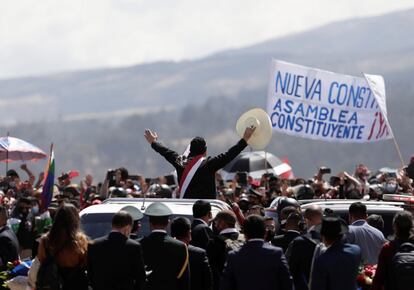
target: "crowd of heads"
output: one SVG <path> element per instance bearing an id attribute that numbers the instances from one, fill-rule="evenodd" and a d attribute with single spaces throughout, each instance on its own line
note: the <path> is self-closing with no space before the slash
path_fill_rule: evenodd
<path id="1" fill-rule="evenodd" d="M 330 169 L 325 167 L 319 168 L 311 179 L 297 178 L 284 179 L 271 173 L 263 174 L 259 180 L 251 178 L 247 173 L 237 172 L 232 180 L 222 180 L 220 173 L 216 174 L 217 198 L 229 204 L 233 210 L 237 207 L 243 217 L 251 215 L 265 216 L 265 212 L 269 213 L 269 209 L 275 211 L 276 222 L 283 222 L 287 228 L 302 230 L 305 224 L 312 224 L 312 220 L 321 218 L 318 213 L 310 211 L 303 217 L 297 214 L 300 200 L 323 199 L 360 199 L 381 200 L 384 194 L 397 194 L 411 196 L 413 192 L 414 157 L 408 166 L 400 170 L 381 170 L 372 172 L 363 164 L 357 165 L 353 174 L 342 172 L 335 175 L 331 174 Z M 48 208 L 43 208 L 41 196 L 45 177 L 42 172 L 36 177 L 25 164 L 19 169 L 9 169 L 5 177 L 0 177 L 0 204 L 5 210 L 9 218 L 18 221 L 27 220 L 28 230 L 38 236 L 50 228 L 50 223 L 40 222 L 42 216 L 46 211 L 52 220 L 57 208 L 64 203 L 71 203 L 78 211 L 86 207 L 102 203 L 106 198 L 174 198 L 177 191 L 177 178 L 173 175 L 169 175 L 152 178 L 146 178 L 138 174 L 133 175 L 125 168 L 108 170 L 104 180 L 97 183 L 91 174 L 87 174 L 82 179 L 76 171 L 68 171 L 59 175 L 53 188 L 53 198 Z M 200 202 L 196 207 L 195 218 L 204 217 L 206 221 L 212 218 L 205 215 L 211 212 L 210 204 Z M 235 218 L 229 213 L 223 213 L 217 221 L 217 227 L 235 224 Z M 375 227 L 381 230 L 384 228 L 384 219 L 378 215 L 364 217 Z M 356 207 L 351 209 L 354 220 L 360 218 L 364 215 L 363 209 Z M 199 151 L 193 153 L 197 155 L 205 152 L 206 148 L 202 140 L 194 139 Z M 275 230 L 275 226 L 269 218 L 266 222 L 266 230 L 270 235 Z"/>

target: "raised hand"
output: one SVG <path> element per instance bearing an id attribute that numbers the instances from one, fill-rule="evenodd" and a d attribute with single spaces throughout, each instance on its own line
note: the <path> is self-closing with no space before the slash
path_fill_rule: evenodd
<path id="1" fill-rule="evenodd" d="M 150 129 L 145 129 L 144 135 L 147 141 L 151 144 L 156 141 L 158 137 L 156 132 L 152 132 Z"/>
<path id="2" fill-rule="evenodd" d="M 247 127 L 244 133 L 243 138 L 246 142 L 250 139 L 256 129 L 256 127 L 252 126 L 248 127 Z"/>

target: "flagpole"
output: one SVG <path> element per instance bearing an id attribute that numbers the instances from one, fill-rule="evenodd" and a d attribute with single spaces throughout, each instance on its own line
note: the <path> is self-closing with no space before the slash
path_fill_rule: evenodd
<path id="1" fill-rule="evenodd" d="M 9 156 L 9 152 L 8 147 L 7 145 L 6 152 L 6 175 L 7 177 L 8 168 L 8 164 L 9 160 L 8 162 Z M 8 140 L 9 138 L 9 132 L 7 132 L 7 141 L 10 141 Z"/>
<path id="2" fill-rule="evenodd" d="M 53 150 L 53 146 L 54 148 L 53 142 L 52 142 L 50 147 L 49 158 L 45 168 L 43 181 L 43 185 L 42 185 L 43 187 L 46 180 L 49 168 L 51 161 L 51 157 Z"/>
<path id="3" fill-rule="evenodd" d="M 393 133 L 392 134 L 392 139 L 394 143 L 397 153 L 398 153 L 402 168 L 403 167 L 405 166 L 405 162 L 404 162 L 402 154 L 399 146 Z"/>

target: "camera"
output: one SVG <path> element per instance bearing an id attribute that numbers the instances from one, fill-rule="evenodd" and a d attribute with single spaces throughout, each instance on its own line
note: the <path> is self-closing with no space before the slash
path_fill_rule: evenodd
<path id="1" fill-rule="evenodd" d="M 108 169 L 106 177 L 107 181 L 108 179 L 109 187 L 111 187 L 115 185 L 116 178 L 115 175 L 115 170 L 113 169 Z"/>
<path id="2" fill-rule="evenodd" d="M 331 174 L 331 169 L 326 167 L 321 167 L 319 170 L 319 172 L 321 175 L 326 174 Z"/>

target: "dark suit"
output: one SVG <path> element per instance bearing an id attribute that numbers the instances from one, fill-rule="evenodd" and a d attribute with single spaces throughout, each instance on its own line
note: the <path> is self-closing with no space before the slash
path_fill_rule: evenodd
<path id="1" fill-rule="evenodd" d="M 288 231 L 281 235 L 275 236 L 273 240 L 271 241 L 274 246 L 282 248 L 284 253 L 285 253 L 289 245 L 296 237 L 300 236 L 300 233 L 296 231 Z"/>
<path id="2" fill-rule="evenodd" d="M 286 259 L 281 249 L 273 246 L 263 241 L 258 240 L 247 242 L 239 251 L 233 251 L 229 253 L 227 263 L 220 286 L 220 290 L 292 290 L 292 280 L 289 271 Z"/>
<path id="3" fill-rule="evenodd" d="M 190 290 L 190 276 L 188 264 L 188 255 L 187 248 L 185 244 L 168 236 L 166 233 L 160 232 L 153 232 L 149 235 L 141 240 L 144 256 L 144 262 L 146 266 L 146 270 L 150 272 L 147 279 L 144 289 L 149 290 L 160 290 L 164 289 L 173 290 Z"/>
<path id="4" fill-rule="evenodd" d="M 207 250 L 208 245 L 210 241 L 214 238 L 213 230 L 200 220 L 194 219 L 191 225 L 191 233 L 192 239 L 190 243 L 191 245 Z"/>
<path id="5" fill-rule="evenodd" d="M 289 268 L 292 275 L 295 288 L 295 290 L 308 290 L 309 279 L 314 251 L 317 244 L 320 243 L 320 234 L 314 231 L 312 231 L 304 235 L 295 238 L 290 244 L 286 252 L 286 256 L 288 260 Z"/>
<path id="6" fill-rule="evenodd" d="M 0 265 L 0 269 L 2 270 L 6 270 L 6 267 L 8 262 L 12 262 L 18 259 L 19 247 L 18 239 L 14 233 L 8 226 L 4 226 L 0 231 L 0 259 L 1 257 Z"/>
<path id="7" fill-rule="evenodd" d="M 188 248 L 189 254 L 190 276 L 190 280 L 191 290 L 212 290 L 212 274 L 211 270 L 207 256 L 206 251 L 200 248 L 189 245 Z"/>
<path id="8" fill-rule="evenodd" d="M 311 275 L 311 290 L 353 290 L 357 289 L 357 279 L 358 269 L 361 259 L 361 249 L 356 245 L 346 244 L 341 242 L 337 242 L 329 247 L 326 251 L 321 254 L 315 259 L 313 267 L 313 272 Z"/>
<path id="9" fill-rule="evenodd" d="M 215 173 L 235 158 L 247 145 L 247 144 L 243 138 L 237 144 L 230 148 L 227 152 L 214 157 L 208 157 L 203 161 L 190 182 L 183 197 L 191 199 L 216 199 Z M 179 154 L 163 146 L 161 143 L 153 142 L 151 145 L 153 149 L 163 156 L 169 163 L 173 165 L 177 172 L 178 179 L 180 182 L 185 166 L 179 159 Z"/>
<path id="10" fill-rule="evenodd" d="M 118 232 L 111 232 L 108 236 L 97 239 L 88 246 L 88 277 L 91 285 L 94 290 L 114 290 L 141 289 L 145 281 L 145 272 L 141 247 L 139 243 L 128 238 Z"/>
<path id="11" fill-rule="evenodd" d="M 221 234 L 215 237 L 209 244 L 207 252 L 209 260 L 213 275 L 213 285 L 215 290 L 219 289 L 219 286 L 222 275 L 227 258 L 228 253 L 231 249 L 228 246 L 226 240 L 230 240 L 235 241 L 239 239 L 239 234 L 235 232 L 231 233 Z"/>

